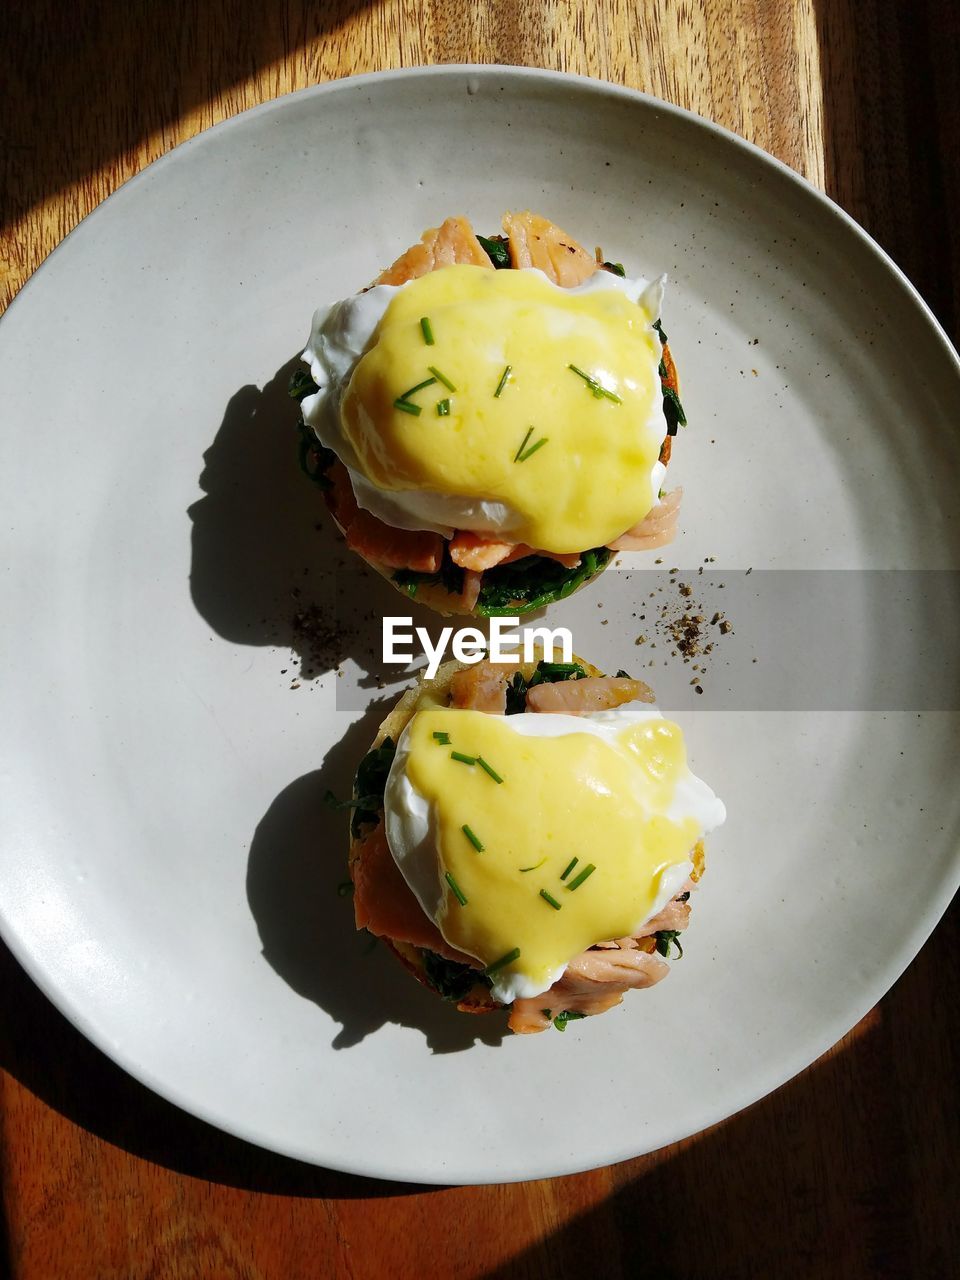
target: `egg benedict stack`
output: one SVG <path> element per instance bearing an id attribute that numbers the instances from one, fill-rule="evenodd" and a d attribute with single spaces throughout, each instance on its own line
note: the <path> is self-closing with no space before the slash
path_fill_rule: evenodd
<path id="1" fill-rule="evenodd" d="M 316 313 L 304 357 L 310 372 L 295 378 L 311 469 L 325 487 L 329 508 L 352 549 L 410 595 L 442 611 L 483 615 L 524 613 L 568 595 L 602 571 L 615 550 L 642 550 L 667 543 L 675 531 L 680 492 L 662 493 L 672 436 L 685 420 L 677 395 L 676 373 L 659 321 L 664 281 L 627 280 L 620 269 L 598 262 L 550 222 L 526 212 L 504 217 L 504 237 L 481 242 L 465 219 L 451 218 L 398 260 L 370 289 Z"/>
<path id="2" fill-rule="evenodd" d="M 670 971 L 665 960 L 689 918 L 689 898 L 704 868 L 703 837 L 725 820 L 724 804 L 688 769 L 682 731 L 657 711 L 649 687 L 626 676 L 606 677 L 580 659 L 570 664 L 444 666 L 435 679 L 408 691 L 387 718 L 356 776 L 350 862 L 357 925 L 382 938 L 422 983 L 470 1013 L 508 1007 L 511 1030 L 532 1033 L 619 1005 L 625 990 L 653 985 Z"/>

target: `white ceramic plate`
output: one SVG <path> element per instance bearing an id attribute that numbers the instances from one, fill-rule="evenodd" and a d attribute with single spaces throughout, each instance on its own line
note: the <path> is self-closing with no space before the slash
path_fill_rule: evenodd
<path id="1" fill-rule="evenodd" d="M 292 408 L 283 387 L 316 305 L 353 291 L 444 214 L 463 211 L 489 233 L 505 208 L 534 207 L 638 273 L 671 275 L 665 323 L 682 370 L 689 419 L 671 473 L 686 486 L 683 531 L 669 562 L 691 568 L 711 555 L 731 578 L 755 570 L 945 569 L 956 565 L 959 379 L 955 355 L 913 289 L 853 223 L 789 171 L 732 136 L 665 104 L 596 82 L 525 70 L 438 68 L 338 82 L 263 106 L 201 136 L 149 168 L 89 217 L 31 280 L 1 325 L 3 543 L 2 930 L 12 949 L 53 1001 L 113 1059 L 181 1107 L 269 1148 L 346 1171 L 429 1182 L 504 1180 L 571 1172 L 655 1148 L 718 1121 L 790 1078 L 849 1029 L 897 977 L 934 925 L 958 882 L 957 698 L 869 711 L 857 690 L 884 676 L 886 644 L 858 590 L 843 648 L 853 693 L 788 709 L 751 696 L 742 672 L 777 671 L 784 689 L 805 666 L 761 610 L 712 654 L 696 711 L 681 711 L 695 766 L 727 800 L 730 821 L 714 841 L 683 959 L 666 982 L 599 1019 L 533 1038 L 503 1038 L 500 1021 L 459 1017 L 353 935 L 342 881 L 346 823 L 319 800 L 327 785 L 342 793 L 387 703 L 368 673 L 382 612 L 405 612 L 388 586 L 338 566 L 343 560 L 292 457 Z M 637 581 L 616 571 L 550 615 L 573 626 L 578 650 L 611 669 L 640 661 Z M 300 680 L 286 644 L 292 612 L 340 592 L 343 636 L 313 636 L 319 666 L 342 643 L 344 669 Z M 932 640 L 945 691 L 957 685 L 957 600 L 941 593 L 940 611 L 897 660 L 918 669 Z M 667 655 L 650 679 L 687 691 L 689 672 Z"/>

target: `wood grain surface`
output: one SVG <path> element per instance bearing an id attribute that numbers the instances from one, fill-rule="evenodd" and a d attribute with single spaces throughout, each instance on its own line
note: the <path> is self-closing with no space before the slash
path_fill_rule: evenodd
<path id="1" fill-rule="evenodd" d="M 713 1129 L 659 1153 L 582 1175 L 517 1185 L 430 1190 L 341 1176 L 261 1152 L 186 1116 L 125 1076 L 60 1018 L 5 951 L 0 958 L 0 1123 L 3 1193 L 0 1269 L 22 1280 L 68 1277 L 584 1277 L 783 1277 L 946 1277 L 960 1275 L 957 1082 L 960 1065 L 959 916 L 955 908 L 896 987 L 840 1045 L 778 1093 Z M 569 0 L 341 0 L 322 4 L 196 0 L 137 6 L 115 0 L 12 0 L 0 16 L 0 299 L 5 305 L 63 236 L 118 185 L 177 143 L 255 103 L 313 83 L 359 72 L 437 62 L 501 62 L 576 71 L 646 90 L 718 121 L 765 148 L 821 186 L 871 232 L 905 270 L 955 337 L 960 313 L 960 6 L 940 0 L 605 0 L 585 6 Z"/>

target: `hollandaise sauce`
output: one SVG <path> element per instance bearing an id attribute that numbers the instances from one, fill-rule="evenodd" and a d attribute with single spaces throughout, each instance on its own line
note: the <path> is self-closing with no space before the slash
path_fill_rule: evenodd
<path id="1" fill-rule="evenodd" d="M 340 427 L 366 480 L 384 492 L 419 491 L 501 502 L 515 514 L 510 537 L 546 551 L 569 553 L 607 544 L 644 517 L 655 501 L 651 477 L 664 431 L 658 366 L 662 347 L 646 308 L 616 288 L 569 291 L 557 287 L 536 271 L 489 271 L 477 266 L 453 265 L 413 280 L 393 296 L 352 374 L 340 407 Z"/>
<path id="2" fill-rule="evenodd" d="M 490 975 L 515 974 L 527 990 L 545 990 L 573 957 L 598 942 L 630 935 L 657 909 L 664 875 L 687 862 L 691 849 L 705 829 L 696 787 L 716 805 L 713 794 L 688 771 L 681 728 L 648 709 L 604 722 L 601 731 L 588 731 L 585 722 L 563 715 L 495 716 L 476 711 L 437 706 L 420 710 L 408 727 L 404 756 L 407 782 L 429 807 L 429 825 L 436 854 L 437 922 L 448 943 L 480 959 Z"/>

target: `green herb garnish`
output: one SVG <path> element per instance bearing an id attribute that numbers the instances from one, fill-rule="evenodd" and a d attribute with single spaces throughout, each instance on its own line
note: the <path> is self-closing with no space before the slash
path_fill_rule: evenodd
<path id="1" fill-rule="evenodd" d="M 353 798 L 341 802 L 329 789 L 324 796 L 324 801 L 329 807 L 340 810 L 351 809 L 355 810 L 351 825 L 351 833 L 355 838 L 359 835 L 361 827 L 365 824 L 375 823 L 383 806 L 383 798 L 386 782 L 394 757 L 396 748 L 391 738 L 385 738 L 381 744 L 369 752 L 361 761 L 357 769 L 353 785 Z"/>
<path id="2" fill-rule="evenodd" d="M 451 757 L 452 759 L 471 766 L 477 764 L 477 758 L 466 755 L 457 751 L 451 751 Z"/>
<path id="3" fill-rule="evenodd" d="M 607 389 L 594 377 L 573 364 L 568 364 L 567 368 L 585 381 L 595 398 L 606 398 L 617 404 L 621 404 L 622 400 L 617 394 Z"/>
<path id="4" fill-rule="evenodd" d="M 521 454 L 526 446 L 529 439 L 533 432 L 534 429 L 531 425 L 528 429 L 514 457 L 513 461 L 516 462 L 520 459 Z"/>
<path id="5" fill-rule="evenodd" d="M 439 995 L 448 1000 L 460 1001 L 478 984 L 489 987 L 489 983 L 480 971 L 467 965 L 448 960 L 427 949 L 421 949 L 424 972 L 428 982 Z"/>
<path id="6" fill-rule="evenodd" d="M 551 663 L 541 660 L 530 678 L 526 680 L 520 671 L 515 672 L 506 690 L 506 715 L 524 712 L 526 705 L 526 699 L 529 689 L 542 682 L 553 683 L 573 679 L 587 678 L 583 667 L 576 663 Z"/>
<path id="7" fill-rule="evenodd" d="M 682 958 L 683 954 L 683 949 L 679 939 L 679 930 L 663 930 L 656 933 L 656 949 L 659 954 L 665 958 L 669 956 L 671 944 L 675 945 L 677 949 L 677 958 Z"/>
<path id="8" fill-rule="evenodd" d="M 420 325 L 424 340 L 427 346 L 433 346 L 435 341 L 433 333 L 431 323 L 428 317 L 422 317 L 420 320 Z"/>
<path id="9" fill-rule="evenodd" d="M 538 869 L 547 861 L 546 856 L 533 866 L 518 869 L 522 873 L 526 873 Z"/>
<path id="10" fill-rule="evenodd" d="M 614 554 L 603 546 L 583 553 L 580 565 L 569 569 L 545 557 L 531 555 L 507 565 L 497 566 L 484 572 L 475 612 L 482 616 L 509 616 L 528 613 L 565 598 L 599 573 Z M 406 569 L 397 570 L 393 575 L 393 582 L 411 598 L 415 599 L 421 586 L 442 586 L 450 595 L 459 595 L 463 590 L 464 570 L 452 561 L 446 546 L 439 570 L 435 574 Z"/>
<path id="11" fill-rule="evenodd" d="M 297 370 L 291 375 L 288 385 L 288 395 L 293 399 L 300 401 L 308 395 L 314 394 L 320 389 L 309 374 L 304 370 Z"/>
<path id="12" fill-rule="evenodd" d="M 507 239 L 503 237 L 496 237 L 488 238 L 481 236 L 476 236 L 479 242 L 496 269 L 507 269 L 512 267 Z"/>
<path id="13" fill-rule="evenodd" d="M 622 278 L 625 277 L 625 270 L 622 264 L 607 261 L 601 262 L 601 268 L 609 272 Z"/>
<path id="14" fill-rule="evenodd" d="M 422 411 L 420 406 L 413 404 L 402 398 L 397 398 L 393 403 L 393 407 L 401 411 L 409 414 L 413 416 L 420 416 Z"/>
<path id="15" fill-rule="evenodd" d="M 553 1022 L 556 1029 L 561 1032 L 565 1031 L 568 1021 L 580 1020 L 588 1016 L 582 1012 L 571 1010 L 567 1010 L 561 1012 L 553 1018 Z M 549 1009 L 545 1012 L 549 1017 Z"/>
<path id="16" fill-rule="evenodd" d="M 393 576 L 393 581 L 413 599 L 416 595 L 420 585 L 440 585 L 450 594 L 459 595 L 463 590 L 464 570 L 450 559 L 448 545 L 445 544 L 442 560 L 438 572 L 431 574 L 423 573 L 415 570 L 403 569 L 396 571 Z"/>
<path id="17" fill-rule="evenodd" d="M 300 467 L 306 476 L 322 490 L 328 490 L 331 485 L 326 473 L 336 460 L 336 456 L 333 451 L 320 444 L 312 429 L 306 424 L 301 416 L 298 423 L 299 438 L 298 445 L 298 459 Z"/>
<path id="18" fill-rule="evenodd" d="M 549 441 L 549 437 L 541 437 L 539 440 L 529 447 L 526 451 L 519 454 L 514 458 L 514 462 L 518 462 L 522 463 L 527 460 Z"/>
<path id="19" fill-rule="evenodd" d="M 468 901 L 454 878 L 450 872 L 445 872 L 445 878 L 461 907 L 467 905 Z"/>
<path id="20" fill-rule="evenodd" d="M 432 375 L 429 379 L 424 380 L 412 387 L 401 395 L 398 399 L 404 401 L 408 401 L 412 395 L 436 383 L 437 378 Z"/>
<path id="21" fill-rule="evenodd" d="M 443 373 L 433 366 L 428 366 L 429 371 L 433 377 L 450 391 L 454 393 L 457 389 L 455 386 Z"/>
<path id="22" fill-rule="evenodd" d="M 561 881 L 565 881 L 569 874 L 577 864 L 579 860 L 579 857 L 574 857 L 567 866 L 560 876 Z"/>
<path id="23" fill-rule="evenodd" d="M 482 756 L 477 756 L 476 761 L 481 767 L 496 783 L 501 784 L 504 779 L 484 760 Z"/>
<path id="24" fill-rule="evenodd" d="M 439 417 L 445 417 L 450 415 L 450 402 L 449 398 L 445 398 L 437 402 L 436 407 L 436 415 Z"/>
<path id="25" fill-rule="evenodd" d="M 494 394 L 494 398 L 500 398 L 501 395 L 509 379 L 512 372 L 512 366 L 508 364 L 504 369 Z"/>
<path id="26" fill-rule="evenodd" d="M 504 566 L 498 566 L 484 573 L 476 610 L 481 616 L 507 616 L 528 613 L 567 597 L 600 572 L 613 554 L 608 548 L 600 547 L 583 553 L 580 565 L 569 569 L 544 557 L 530 556 Z"/>
<path id="27" fill-rule="evenodd" d="M 439 745 L 449 745 L 450 741 L 450 737 L 448 733 L 441 731 L 434 731 L 431 736 L 437 741 Z"/>
<path id="28" fill-rule="evenodd" d="M 484 968 L 483 973 L 489 976 L 517 960 L 520 956 L 521 952 L 519 948 L 515 948 Z"/>
<path id="29" fill-rule="evenodd" d="M 577 889 L 596 869 L 594 864 L 587 864 L 587 866 L 566 886 L 568 890 L 573 891 Z"/>
<path id="30" fill-rule="evenodd" d="M 678 425 L 683 426 L 687 425 L 687 420 L 680 400 L 675 390 L 670 387 L 662 386 L 664 416 L 667 424 L 667 434 L 673 436 L 677 434 Z"/>
<path id="31" fill-rule="evenodd" d="M 485 847 L 470 827 L 466 823 L 460 828 L 464 834 L 473 846 L 477 852 L 483 852 Z"/>
<path id="32" fill-rule="evenodd" d="M 355 797 L 347 800 L 340 800 L 329 788 L 324 794 L 323 800 L 327 807 L 337 811 L 356 809 L 369 809 L 377 804 L 379 798 L 375 795 L 367 795 Z"/>
<path id="33" fill-rule="evenodd" d="M 545 889 L 541 889 L 539 892 L 539 896 L 543 899 L 554 909 L 558 911 L 562 908 L 560 903 Z"/>

